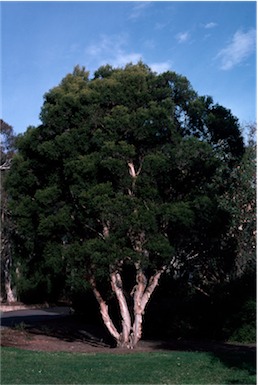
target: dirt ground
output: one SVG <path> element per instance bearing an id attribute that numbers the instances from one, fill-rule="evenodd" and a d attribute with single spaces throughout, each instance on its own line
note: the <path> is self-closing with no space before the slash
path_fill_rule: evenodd
<path id="1" fill-rule="evenodd" d="M 63 352 L 98 353 L 129 353 L 133 351 L 126 349 L 115 348 L 114 343 L 101 327 L 97 327 L 92 325 L 86 325 L 72 317 L 68 317 L 62 319 L 52 320 L 32 326 L 23 323 L 10 328 L 4 328 L 1 333 L 1 346 L 12 347 L 36 351 Z M 139 345 L 135 351 L 140 352 L 152 351 L 158 349 L 160 350 L 158 341 L 140 341 Z"/>
<path id="2" fill-rule="evenodd" d="M 61 319 L 41 322 L 36 325 L 29 325 L 22 323 L 11 328 L 9 327 L 1 330 L 1 346 L 6 347 L 13 347 L 35 351 L 62 352 L 95 353 L 129 353 L 140 352 L 175 351 L 201 351 L 218 352 L 233 351 L 233 352 L 242 351 L 255 352 L 255 344 L 246 345 L 221 343 L 212 341 L 199 341 L 178 339 L 169 341 L 151 340 L 142 339 L 134 350 L 115 348 L 114 343 L 101 325 L 94 325 L 86 324 L 75 317 L 66 317 Z"/>

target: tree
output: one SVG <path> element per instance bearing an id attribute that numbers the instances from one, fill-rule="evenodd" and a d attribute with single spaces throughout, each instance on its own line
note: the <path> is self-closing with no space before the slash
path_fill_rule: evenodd
<path id="1" fill-rule="evenodd" d="M 238 278 L 248 271 L 254 273 L 256 269 L 256 142 L 255 138 L 256 130 L 256 124 L 254 123 L 244 127 L 248 133 L 248 139 L 244 154 L 241 161 L 238 166 L 233 169 L 229 177 L 230 183 L 230 187 L 222 197 L 221 203 L 221 207 L 227 208 L 231 215 L 232 220 L 227 235 L 229 243 L 233 244 L 236 250 L 235 268 L 233 272 L 234 277 Z"/>
<path id="2" fill-rule="evenodd" d="M 12 287 L 12 280 L 11 273 L 12 261 L 11 238 L 12 224 L 10 218 L 10 214 L 7 205 L 8 198 L 4 186 L 6 173 L 10 170 L 11 162 L 14 155 L 15 141 L 15 136 L 13 130 L 13 128 L 1 119 L 0 121 L 1 137 L 0 155 L 1 162 L 0 166 L 1 176 L 1 228 L 0 232 L 1 244 L 1 298 L 6 300 L 9 304 L 16 301 L 16 296 Z"/>
<path id="3" fill-rule="evenodd" d="M 242 154 L 243 146 L 237 121 L 229 111 L 222 109 L 224 119 L 220 119 L 221 107 L 212 105 L 212 98 L 200 98 L 185 77 L 169 72 L 158 75 L 141 62 L 136 65 L 129 64 L 123 69 L 114 69 L 109 66 L 101 67 L 91 80 L 85 69 L 78 66 L 62 80 L 60 84 L 45 95 L 41 115 L 42 125 L 30 128 L 18 141 L 18 153 L 12 164 L 12 169 L 8 179 L 8 189 L 11 199 L 10 205 L 16 226 L 16 255 L 21 265 L 19 282 L 27 285 L 40 287 L 41 292 L 58 294 L 67 285 L 72 290 L 90 285 L 98 302 L 104 323 L 118 345 L 133 348 L 142 336 L 143 315 L 151 296 L 164 272 L 170 269 L 179 274 L 187 265 L 196 270 L 197 260 L 200 256 L 209 267 L 209 250 L 216 259 L 220 240 L 227 227 L 224 211 L 218 209 L 217 200 L 226 188 L 225 177 L 229 168 L 235 167 Z M 119 320 L 115 322 L 108 306 L 108 299 L 117 298 Z M 216 127 L 216 118 L 220 129 Z"/>

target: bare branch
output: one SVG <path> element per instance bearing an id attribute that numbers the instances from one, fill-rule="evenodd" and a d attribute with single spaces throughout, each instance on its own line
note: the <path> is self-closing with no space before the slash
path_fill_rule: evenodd
<path id="1" fill-rule="evenodd" d="M 149 300 L 151 295 L 156 287 L 158 286 L 159 280 L 162 274 L 166 271 L 167 267 L 168 266 L 164 266 L 160 269 L 150 278 L 149 283 L 146 289 L 142 298 L 141 305 L 143 312 Z"/>
<path id="2" fill-rule="evenodd" d="M 137 172 L 135 171 L 135 167 L 133 163 L 134 162 L 128 162 L 129 172 L 132 177 L 135 178 L 139 175 L 142 169 L 143 160 L 142 162 L 141 160 L 139 168 Z"/>
<path id="3" fill-rule="evenodd" d="M 105 239 L 104 235 L 96 230 L 92 227 L 86 224 L 84 226 L 90 230 L 94 232 L 99 235 L 102 239 Z"/>
<path id="4" fill-rule="evenodd" d="M 129 173 L 131 177 L 132 175 L 132 178 L 136 178 L 136 174 L 135 170 L 134 165 L 132 162 L 128 162 L 129 169 Z"/>
<path id="5" fill-rule="evenodd" d="M 196 285 L 191 285 L 193 288 L 197 290 L 203 294 L 208 297 L 210 297 L 210 294 L 209 294 L 205 291 L 199 287 L 195 286 Z"/>
<path id="6" fill-rule="evenodd" d="M 107 223 L 103 223 L 103 239 L 105 239 L 109 236 L 110 226 L 110 221 L 105 222 Z"/>
<path id="7" fill-rule="evenodd" d="M 12 159 L 10 159 L 6 160 L 1 166 L 0 164 L 0 171 L 5 170 L 10 170 L 11 164 Z"/>

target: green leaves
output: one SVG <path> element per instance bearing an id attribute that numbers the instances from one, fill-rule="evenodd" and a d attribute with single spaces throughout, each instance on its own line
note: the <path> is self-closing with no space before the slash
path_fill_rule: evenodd
<path id="1" fill-rule="evenodd" d="M 16 224 L 16 234 L 19 241 L 19 252 L 25 260 L 29 257 L 43 272 L 44 265 L 52 275 L 69 261 L 69 273 L 84 276 L 88 269 L 94 269 L 94 274 L 107 274 L 110 265 L 122 260 L 143 260 L 146 267 L 158 268 L 176 253 L 191 247 L 200 248 L 204 234 L 209 237 L 215 227 L 218 244 L 226 226 L 219 228 L 221 213 L 216 209 L 219 197 L 227 188 L 225 177 L 241 152 L 242 141 L 237 122 L 230 112 L 213 103 L 211 97 L 199 97 L 186 78 L 173 72 L 157 75 L 147 66 L 141 62 L 136 65 L 129 64 L 124 68 L 100 67 L 91 79 L 86 69 L 78 66 L 55 87 L 45 94 L 41 114 L 42 126 L 29 128 L 18 140 L 18 153 L 14 159 L 7 183 L 13 217 Z M 140 238 L 142 243 L 140 248 L 135 246 Z M 53 257 L 50 249 L 53 242 Z"/>
<path id="2" fill-rule="evenodd" d="M 151 267 L 155 269 L 163 267 L 164 265 L 168 265 L 171 261 L 175 251 L 173 247 L 170 243 L 168 238 L 160 234 L 156 234 L 156 235 L 153 234 L 149 239 L 146 245 L 146 249 L 148 250 L 149 254 L 149 259 L 147 262 L 148 267 Z"/>
<path id="3" fill-rule="evenodd" d="M 190 202 L 174 202 L 176 203 L 164 204 L 162 205 L 161 209 L 161 213 L 163 220 L 166 224 L 167 223 L 173 224 L 173 226 L 185 227 L 185 228 L 190 230 L 191 226 L 195 225 L 194 224 L 195 215 Z"/>
<path id="4" fill-rule="evenodd" d="M 128 162 L 128 160 L 134 159 L 136 152 L 135 154 L 135 149 L 134 145 L 130 144 L 129 144 L 125 141 L 117 141 L 119 142 L 111 141 L 106 141 L 103 146 L 101 153 L 103 157 L 110 159 L 112 158 L 115 159 L 119 159 Z"/>
<path id="5" fill-rule="evenodd" d="M 239 158 L 243 155 L 244 151 L 243 139 L 239 128 L 239 124 L 237 118 L 232 115 L 230 111 L 223 107 L 218 105 L 216 105 L 211 108 L 206 121 L 207 126 L 213 142 L 218 146 L 223 148 L 224 152 L 229 154 L 233 157 Z"/>

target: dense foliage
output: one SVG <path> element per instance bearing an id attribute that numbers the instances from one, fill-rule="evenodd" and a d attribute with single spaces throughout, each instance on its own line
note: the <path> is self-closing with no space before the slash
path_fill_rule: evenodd
<path id="1" fill-rule="evenodd" d="M 120 295 L 130 303 L 124 292 L 136 283 L 149 297 L 163 271 L 170 270 L 174 276 L 186 277 L 189 282 L 196 287 L 213 279 L 225 279 L 235 264 L 236 245 L 226 241 L 232 225 L 232 212 L 220 202 L 230 191 L 230 178 L 237 169 L 245 150 L 237 119 L 225 108 L 212 102 L 212 98 L 200 96 L 194 91 L 186 78 L 173 72 L 155 74 L 143 62 L 120 69 L 115 69 L 109 66 L 99 68 L 91 80 L 85 69 L 78 66 L 62 80 L 60 84 L 45 94 L 41 115 L 42 124 L 37 127 L 29 127 L 25 134 L 20 136 L 17 144 L 18 152 L 13 161 L 8 181 L 8 192 L 10 196 L 10 205 L 16 227 L 15 237 L 16 261 L 19 266 L 19 277 L 17 285 L 23 298 L 42 295 L 42 299 L 59 297 L 61 293 L 71 294 L 86 287 L 90 283 L 99 301 L 97 287 L 104 289 L 103 302 L 110 298 L 108 293 L 111 286 L 119 301 Z M 133 267 L 137 273 L 133 277 Z"/>

